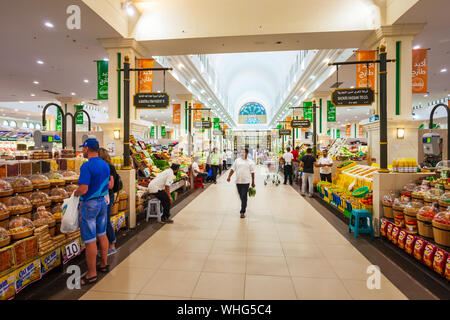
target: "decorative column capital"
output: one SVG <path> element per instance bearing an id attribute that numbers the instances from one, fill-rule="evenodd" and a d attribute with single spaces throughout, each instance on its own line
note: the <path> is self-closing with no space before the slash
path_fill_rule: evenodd
<path id="1" fill-rule="evenodd" d="M 395 25 L 383 26 L 373 31 L 369 37 L 364 41 L 364 45 L 370 48 L 375 47 L 383 38 L 394 37 L 402 37 L 409 36 L 413 37 L 420 33 L 423 29 L 426 24 L 424 23 L 418 23 L 416 24 L 401 24 Z"/>
<path id="2" fill-rule="evenodd" d="M 62 104 L 74 104 L 72 105 L 80 104 L 83 100 L 79 98 L 71 97 L 58 97 L 56 100 L 60 102 Z"/>
<path id="3" fill-rule="evenodd" d="M 147 49 L 140 44 L 133 38 L 102 38 L 98 39 L 98 41 L 105 49 L 109 50 L 132 49 L 135 51 L 138 56 L 143 56 L 147 55 L 148 51 Z"/>
<path id="4" fill-rule="evenodd" d="M 327 98 L 331 96 L 331 92 L 327 91 L 316 91 L 312 93 L 312 97 L 317 100 L 319 99 L 323 99 L 324 100 L 329 99 Z M 317 102 L 319 101 L 315 101 Z"/>

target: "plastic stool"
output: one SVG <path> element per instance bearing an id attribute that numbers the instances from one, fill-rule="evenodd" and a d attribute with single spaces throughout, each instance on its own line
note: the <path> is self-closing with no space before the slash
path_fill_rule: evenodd
<path id="1" fill-rule="evenodd" d="M 366 210 L 362 209 L 353 209 L 351 212 L 349 227 L 349 232 L 354 231 L 354 237 L 357 238 L 360 233 L 365 233 L 370 234 L 373 239 L 374 237 L 374 232 L 373 227 L 372 216 L 370 212 Z"/>
<path id="2" fill-rule="evenodd" d="M 204 189 L 203 179 L 202 178 L 197 176 L 197 177 L 194 178 L 194 188 L 202 187 L 200 188 Z"/>
<path id="3" fill-rule="evenodd" d="M 147 223 L 148 222 L 149 218 L 157 218 L 158 222 L 161 222 L 161 218 L 163 211 L 160 200 L 155 198 L 156 199 L 150 199 L 148 202 L 146 218 Z M 158 213 L 159 211 L 159 215 Z"/>

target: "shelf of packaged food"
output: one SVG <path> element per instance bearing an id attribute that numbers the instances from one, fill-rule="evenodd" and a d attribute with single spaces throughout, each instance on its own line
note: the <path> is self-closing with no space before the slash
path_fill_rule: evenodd
<path id="1" fill-rule="evenodd" d="M 423 264 L 444 278 L 450 281 L 450 258 L 448 248 L 440 245 L 428 238 L 423 237 L 415 233 L 396 225 L 391 219 L 383 218 L 381 220 L 380 233 L 382 237 L 386 239 L 393 245 L 403 250 L 413 259 L 417 262 Z"/>

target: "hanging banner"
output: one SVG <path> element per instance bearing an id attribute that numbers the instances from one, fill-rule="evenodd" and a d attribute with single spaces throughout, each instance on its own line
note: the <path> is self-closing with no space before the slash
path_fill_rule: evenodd
<path id="1" fill-rule="evenodd" d="M 155 135 L 155 127 L 153 126 L 151 126 L 150 135 L 152 137 L 156 136 Z"/>
<path id="2" fill-rule="evenodd" d="M 327 102 L 327 122 L 336 122 L 336 108 L 329 99 Z"/>
<path id="3" fill-rule="evenodd" d="M 161 137 L 165 137 L 166 135 L 166 130 L 165 126 L 161 126 Z"/>
<path id="4" fill-rule="evenodd" d="M 362 125 L 359 125 L 359 136 L 363 136 L 364 134 L 364 129 Z"/>
<path id="5" fill-rule="evenodd" d="M 55 128 L 56 126 L 56 131 L 61 131 L 62 129 L 62 115 L 59 109 L 57 109 L 57 114 L 56 123 Z"/>
<path id="6" fill-rule="evenodd" d="M 83 124 L 84 122 L 84 113 L 79 113 L 78 115 L 77 113 L 76 120 L 75 119 L 76 123 L 77 124 Z M 75 107 L 76 111 L 81 110 L 83 110 L 84 105 L 76 105 Z"/>
<path id="7" fill-rule="evenodd" d="M 213 129 L 216 130 L 220 130 L 220 119 L 218 118 L 213 118 L 213 124 L 214 122 Z"/>
<path id="8" fill-rule="evenodd" d="M 181 105 L 179 104 L 173 104 L 173 124 L 180 124 L 181 122 Z"/>
<path id="9" fill-rule="evenodd" d="M 336 129 L 336 138 L 340 138 L 340 129 Z"/>
<path id="10" fill-rule="evenodd" d="M 102 61 L 97 61 L 97 99 L 100 100 L 107 100 L 108 98 L 108 61 Z"/>
<path id="11" fill-rule="evenodd" d="M 306 119 L 310 120 L 312 123 L 313 119 L 313 110 L 312 105 L 313 107 L 313 102 L 303 102 L 303 118 Z"/>
<path id="12" fill-rule="evenodd" d="M 412 93 L 427 93 L 427 49 L 417 49 L 412 51 Z"/>
<path id="13" fill-rule="evenodd" d="M 350 136 L 351 134 L 351 125 L 346 125 L 346 131 L 345 132 L 346 136 Z"/>
<path id="14" fill-rule="evenodd" d="M 375 63 L 371 63 L 367 64 L 356 64 L 356 88 L 362 88 L 369 87 L 374 89 L 375 81 Z M 356 53 L 356 61 L 367 61 L 371 60 L 372 61 L 376 59 L 376 50 L 371 50 L 363 51 L 358 50 Z"/>
<path id="15" fill-rule="evenodd" d="M 151 71 L 139 71 L 138 74 L 138 79 L 137 92 L 140 93 L 151 93 L 153 90 L 153 72 Z M 138 59 L 137 62 L 137 68 L 153 68 L 154 64 L 154 59 Z"/>
<path id="16" fill-rule="evenodd" d="M 196 109 L 200 109 L 202 108 L 202 104 L 194 104 L 193 107 L 194 111 L 193 112 L 193 122 L 200 121 L 202 120 L 202 110 L 194 110 Z"/>

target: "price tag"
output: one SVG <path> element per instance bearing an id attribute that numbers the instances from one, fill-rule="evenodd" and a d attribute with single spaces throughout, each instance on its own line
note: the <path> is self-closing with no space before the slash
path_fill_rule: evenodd
<path id="1" fill-rule="evenodd" d="M 79 239 L 77 239 L 65 246 L 64 247 L 64 263 L 66 263 L 73 258 L 80 254 L 81 250 Z"/>

